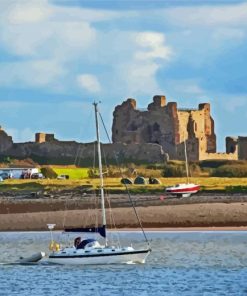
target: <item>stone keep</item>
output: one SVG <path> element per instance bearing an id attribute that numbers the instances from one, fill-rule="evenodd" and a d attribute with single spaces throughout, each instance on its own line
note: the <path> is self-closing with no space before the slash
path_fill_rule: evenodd
<path id="1" fill-rule="evenodd" d="M 128 144 L 135 143 L 155 143 L 161 145 L 165 153 L 168 153 L 170 159 L 177 159 L 184 160 L 184 142 L 186 140 L 188 159 L 195 161 L 205 158 L 202 156 L 206 153 L 216 153 L 216 136 L 214 132 L 214 121 L 210 114 L 210 104 L 207 103 L 199 104 L 198 109 L 178 109 L 176 102 L 170 102 L 166 103 L 166 96 L 154 96 L 152 104 L 149 104 L 147 110 L 140 110 L 136 108 L 136 100 L 131 98 L 126 100 L 120 105 L 116 107 L 113 114 L 112 139 L 114 143 L 120 142 Z"/>

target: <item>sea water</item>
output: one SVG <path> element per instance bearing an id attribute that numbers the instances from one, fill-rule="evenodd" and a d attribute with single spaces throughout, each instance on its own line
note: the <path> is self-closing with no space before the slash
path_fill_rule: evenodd
<path id="1" fill-rule="evenodd" d="M 7 265 L 21 256 L 25 257 L 39 251 L 48 252 L 50 234 L 45 232 L 12 232 L 0 233 L 0 282 L 0 295 L 27 295 L 31 296 L 40 295 L 56 296 L 71 295 L 154 295 L 247 295 L 247 232 L 243 231 L 205 232 L 165 232 L 159 231 L 146 233 L 151 242 L 152 252 L 147 259 L 146 264 L 126 265 L 67 266 L 49 265 L 45 262 L 34 265 Z M 141 232 L 123 232 L 119 233 L 111 233 L 117 245 L 119 239 L 125 245 L 132 241 L 134 245 L 141 246 Z M 54 232 L 54 238 L 66 245 L 73 237 Z"/>

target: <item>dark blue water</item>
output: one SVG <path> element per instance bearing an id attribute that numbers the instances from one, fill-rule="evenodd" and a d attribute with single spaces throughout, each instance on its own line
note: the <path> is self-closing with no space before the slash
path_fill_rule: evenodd
<path id="1" fill-rule="evenodd" d="M 33 266 L 5 265 L 0 265 L 0 295 L 72 295 L 178 295 L 247 295 L 247 232 L 149 232 L 148 236 L 152 241 L 152 252 L 145 265 L 91 266 L 65 266 L 49 265 L 45 263 Z M 10 262 L 22 255 L 27 256 L 40 250 L 47 251 L 49 242 L 49 234 L 40 232 L 32 233 L 0 233 L 0 258 L 2 263 Z M 136 245 L 140 245 L 141 234 L 126 232 L 119 235 L 122 242 L 127 243 L 132 240 Z M 71 238 L 55 232 L 55 238 L 59 241 L 63 240 L 65 245 Z"/>

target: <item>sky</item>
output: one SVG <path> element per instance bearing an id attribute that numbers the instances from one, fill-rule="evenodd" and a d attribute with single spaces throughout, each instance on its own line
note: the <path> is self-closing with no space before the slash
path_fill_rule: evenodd
<path id="1" fill-rule="evenodd" d="M 247 1 L 229 1 L 149 0 L 27 0 L 0 0 L 0 124 L 16 142 L 33 141 L 36 132 L 54 133 L 59 140 L 76 140 L 82 142 L 92 141 L 95 137 L 92 102 L 101 100 L 100 109 L 108 130 L 111 130 L 113 108 L 128 98 L 136 98 L 138 108 L 146 108 L 154 95 L 165 95 L 168 101 L 177 101 L 179 108 L 197 108 L 199 103 L 209 102 L 215 123 L 218 151 L 225 151 L 225 136 L 247 136 Z"/>

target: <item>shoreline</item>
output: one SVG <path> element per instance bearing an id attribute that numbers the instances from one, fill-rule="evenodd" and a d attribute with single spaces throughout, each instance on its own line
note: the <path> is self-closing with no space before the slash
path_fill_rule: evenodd
<path id="1" fill-rule="evenodd" d="M 173 227 L 167 228 L 162 227 L 158 228 L 144 228 L 145 233 L 146 232 L 158 232 L 177 233 L 181 232 L 186 233 L 196 232 L 194 233 L 201 232 L 199 233 L 206 232 L 212 232 L 210 233 L 217 232 L 247 232 L 247 226 L 231 227 L 226 226 L 224 227 L 182 227 L 176 228 L 178 227 L 171 228 Z M 117 232 L 121 233 L 128 232 L 139 232 L 143 231 L 139 228 L 123 228 L 119 229 L 107 229 L 107 231 L 112 232 Z M 28 233 L 37 232 L 49 232 L 48 228 L 43 230 L 0 230 L 0 233 L 19 232 L 30 232 Z M 62 232 L 63 230 L 56 229 L 53 231 L 54 233 L 58 232 Z"/>
<path id="2" fill-rule="evenodd" d="M 203 230 L 207 231 L 220 230 L 247 230 L 247 202 L 236 202 L 234 203 L 214 203 L 192 204 L 163 205 L 155 206 L 140 206 L 136 207 L 137 212 L 140 219 L 145 230 L 161 231 L 196 231 Z M 8 213 L 0 214 L 0 231 L 42 231 L 47 230 L 47 224 L 56 224 L 56 230 L 73 227 L 78 227 L 95 226 L 95 221 L 101 221 L 100 213 L 96 213 L 93 209 L 47 211 L 33 212 L 29 208 L 26 212 Z M 107 220 L 108 228 L 114 228 L 115 224 L 119 231 L 133 230 L 140 229 L 132 208 L 121 207 L 117 208 L 112 208 L 111 211 L 113 218 Z M 107 209 L 108 218 L 111 210 Z"/>

